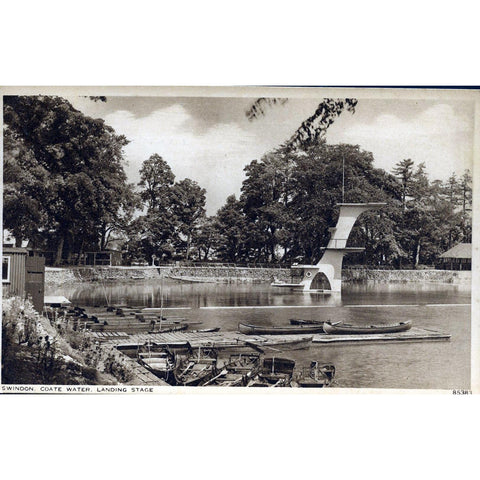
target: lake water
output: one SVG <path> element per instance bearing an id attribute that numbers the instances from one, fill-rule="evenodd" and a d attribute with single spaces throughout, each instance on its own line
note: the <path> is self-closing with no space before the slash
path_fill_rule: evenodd
<path id="1" fill-rule="evenodd" d="M 77 305 L 90 306 L 123 303 L 133 306 L 164 307 L 167 315 L 184 317 L 204 322 L 199 328 L 218 326 L 224 331 L 236 331 L 239 322 L 268 325 L 288 325 L 290 318 L 343 320 L 350 323 L 367 324 L 388 324 L 407 319 L 411 319 L 414 325 L 451 334 L 451 341 L 347 345 L 333 345 L 313 344 L 309 349 L 275 354 L 293 358 L 299 366 L 307 365 L 314 360 L 324 363 L 333 363 L 336 368 L 335 387 L 363 388 L 385 388 L 470 389 L 471 316 L 470 309 L 471 290 L 468 286 L 440 284 L 391 284 L 345 285 L 341 294 L 324 295 L 283 291 L 264 284 L 187 284 L 165 279 L 156 281 L 140 281 L 118 284 L 72 284 L 46 288 L 46 295 L 64 295 Z"/>

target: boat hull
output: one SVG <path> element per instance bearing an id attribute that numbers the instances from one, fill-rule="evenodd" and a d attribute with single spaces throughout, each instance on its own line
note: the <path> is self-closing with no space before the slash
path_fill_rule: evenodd
<path id="1" fill-rule="evenodd" d="M 277 335 L 300 334 L 310 334 L 319 333 L 323 332 L 323 325 L 319 324 L 309 324 L 293 325 L 281 327 L 275 327 L 261 326 L 239 323 L 238 328 L 239 332 L 244 334 L 251 335 Z"/>
<path id="2" fill-rule="evenodd" d="M 395 333 L 409 330 L 412 326 L 411 321 L 405 321 L 398 324 L 392 325 L 377 326 L 373 325 L 364 327 L 344 324 L 341 323 L 333 325 L 327 321 L 323 325 L 323 331 L 327 334 L 342 334 L 346 335 L 355 334 L 368 334 Z"/>

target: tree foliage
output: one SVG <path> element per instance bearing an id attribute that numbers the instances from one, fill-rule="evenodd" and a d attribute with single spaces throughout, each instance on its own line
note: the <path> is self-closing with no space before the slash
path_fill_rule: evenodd
<path id="1" fill-rule="evenodd" d="M 214 216 L 206 217 L 206 190 L 188 177 L 177 182 L 168 162 L 155 153 L 142 163 L 138 186 L 128 184 L 123 165 L 123 149 L 129 142 L 101 120 L 86 117 L 62 97 L 9 97 L 4 100 L 4 227 L 11 231 L 19 243 L 25 238 L 40 248 L 56 250 L 56 261 L 72 261 L 86 251 L 106 248 L 112 238 L 124 238 L 127 260 L 143 261 L 178 259 L 216 260 L 232 262 L 318 262 L 338 216 L 338 203 L 380 201 L 388 203 L 382 210 L 364 213 L 354 226 L 349 241 L 351 246 L 366 246 L 364 253 L 348 256 L 346 262 L 394 266 L 433 264 L 440 253 L 461 241 L 471 241 L 472 176 L 468 170 L 460 178 L 453 174 L 444 182 L 428 178 L 424 162 L 405 159 L 398 162 L 390 173 L 375 167 L 373 155 L 356 145 L 328 145 L 324 139 L 327 129 L 343 111 L 355 112 L 356 99 L 325 99 L 288 141 L 247 165 L 239 199 L 232 194 Z M 267 108 L 285 103 L 287 99 L 263 98 L 255 102 L 247 115 L 252 120 L 265 114 Z"/>
<path id="2" fill-rule="evenodd" d="M 4 101 L 4 137 L 8 138 L 7 159 L 7 182 L 9 194 L 4 226 L 17 233 L 20 238 L 35 238 L 37 234 L 43 235 L 49 247 L 55 245 L 57 251 L 56 260 L 60 262 L 66 249 L 67 257 L 80 252 L 87 246 L 97 249 L 109 228 L 119 224 L 119 217 L 130 209 L 133 203 L 133 195 L 123 168 L 123 147 L 129 143 L 123 135 L 118 135 L 100 119 L 89 118 L 76 109 L 64 98 L 50 96 L 5 96 Z M 28 208 L 32 213 L 25 223 L 29 227 L 21 233 L 11 214 L 14 204 L 20 206 L 25 199 L 32 198 L 32 188 L 39 203 L 30 202 Z M 16 188 L 25 175 L 31 177 L 31 182 L 23 189 Z"/>

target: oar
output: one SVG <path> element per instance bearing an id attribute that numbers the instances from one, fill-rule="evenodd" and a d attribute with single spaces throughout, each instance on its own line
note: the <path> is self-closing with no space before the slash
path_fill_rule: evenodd
<path id="1" fill-rule="evenodd" d="M 248 346 L 249 346 L 254 349 L 260 353 L 264 354 L 265 353 L 264 350 L 254 343 L 253 342 L 245 341 L 245 345 Z"/>
<path id="2" fill-rule="evenodd" d="M 208 381 L 204 384 L 203 385 L 203 386 L 207 386 L 221 376 L 226 374 L 228 371 L 227 369 L 223 369 L 220 373 Z"/>

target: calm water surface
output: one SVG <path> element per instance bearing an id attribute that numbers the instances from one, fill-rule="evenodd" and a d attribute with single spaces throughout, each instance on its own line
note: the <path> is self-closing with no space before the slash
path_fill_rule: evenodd
<path id="1" fill-rule="evenodd" d="M 218 326 L 225 331 L 235 331 L 239 322 L 269 325 L 288 325 L 291 318 L 344 320 L 351 323 L 370 324 L 392 323 L 407 319 L 412 320 L 413 325 L 449 333 L 452 339 L 447 342 L 427 342 L 360 345 L 330 345 L 314 344 L 307 350 L 288 352 L 283 354 L 296 360 L 299 366 L 307 365 L 313 360 L 336 365 L 336 387 L 470 389 L 470 287 L 430 284 L 391 284 L 345 285 L 341 294 L 323 295 L 282 291 L 266 285 L 185 284 L 166 280 L 116 284 L 71 284 L 47 288 L 46 295 L 64 295 L 77 305 L 91 306 L 112 303 L 126 303 L 133 306 L 166 307 L 168 315 L 180 315 L 192 320 L 202 320 L 202 328 Z"/>

